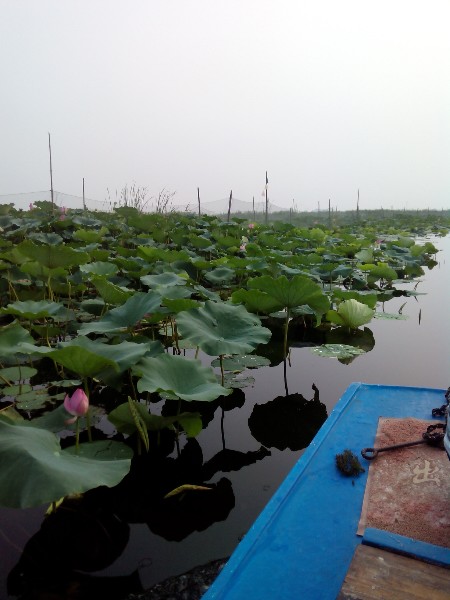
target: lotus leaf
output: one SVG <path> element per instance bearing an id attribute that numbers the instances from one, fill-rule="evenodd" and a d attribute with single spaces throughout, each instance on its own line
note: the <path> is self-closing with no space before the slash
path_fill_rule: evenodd
<path id="1" fill-rule="evenodd" d="M 95 341 L 83 336 L 79 336 L 69 342 L 60 344 L 61 348 L 79 347 L 99 356 L 107 359 L 113 361 L 114 365 L 107 365 L 114 368 L 117 371 L 122 372 L 138 362 L 145 356 L 156 356 L 163 352 L 163 345 L 158 341 L 149 341 L 146 343 L 137 343 L 125 341 L 117 344 L 106 344 L 96 340 Z"/>
<path id="2" fill-rule="evenodd" d="M 70 345 L 50 352 L 48 356 L 56 362 L 62 365 L 66 368 L 82 377 L 94 377 L 106 369 L 111 368 L 119 372 L 119 366 L 115 361 L 88 350 L 82 346 Z"/>
<path id="3" fill-rule="evenodd" d="M 263 276 L 249 280 L 248 287 L 252 289 L 257 289 L 266 293 L 273 298 L 279 303 L 279 308 L 286 308 L 288 309 L 303 305 L 308 305 L 318 314 L 324 314 L 329 308 L 329 301 L 327 297 L 323 292 L 321 286 L 304 276 L 297 275 L 289 279 L 284 275 L 275 279 L 269 276 Z"/>
<path id="4" fill-rule="evenodd" d="M 223 360 L 223 369 L 227 371 L 233 371 L 270 366 L 270 360 L 266 357 L 250 354 L 252 355 L 242 355 L 226 356 Z M 214 359 L 211 364 L 214 367 L 220 367 L 220 363 L 219 359 Z"/>
<path id="5" fill-rule="evenodd" d="M 359 262 L 364 263 L 373 263 L 373 253 L 372 249 L 362 249 L 361 251 L 357 252 L 354 256 Z"/>
<path id="6" fill-rule="evenodd" d="M 90 279 L 92 283 L 102 298 L 107 304 L 120 305 L 124 304 L 128 298 L 132 296 L 132 291 L 125 289 L 114 284 L 109 281 L 104 277 L 100 276 L 95 276 Z"/>
<path id="7" fill-rule="evenodd" d="M 255 378 L 252 376 L 245 376 L 241 374 L 235 374 L 231 372 L 227 372 L 224 377 L 224 384 L 227 388 L 234 389 L 242 389 L 246 387 L 253 386 L 255 382 Z"/>
<path id="8" fill-rule="evenodd" d="M 154 292 L 145 293 L 143 292 L 137 292 L 132 296 L 121 306 L 108 311 L 101 319 L 93 323 L 83 324 L 79 331 L 80 334 L 85 335 L 92 333 L 107 333 L 118 332 L 133 326 L 144 317 L 147 313 L 151 313 L 160 308 L 161 297 Z"/>
<path id="9" fill-rule="evenodd" d="M 342 359 L 349 358 L 360 355 L 365 354 L 365 351 L 362 349 L 357 347 L 344 344 L 326 344 L 317 347 L 311 348 L 311 352 L 316 355 L 321 357 Z"/>
<path id="10" fill-rule="evenodd" d="M 17 246 L 17 250 L 25 256 L 34 260 L 40 264 L 50 269 L 61 267 L 67 267 L 84 264 L 88 262 L 90 258 L 88 253 L 80 252 L 68 246 L 62 245 L 55 247 L 48 245 L 35 245 L 32 241 L 26 240 Z"/>
<path id="11" fill-rule="evenodd" d="M 383 279 L 391 281 L 397 278 L 397 272 L 386 264 L 384 263 L 378 263 L 377 265 L 367 264 L 357 266 L 363 271 L 367 271 L 370 278 L 374 281 L 379 279 Z"/>
<path id="12" fill-rule="evenodd" d="M 366 305 L 353 299 L 342 301 L 337 310 L 331 310 L 327 312 L 326 317 L 330 322 L 340 325 L 344 325 L 353 329 L 369 322 L 374 315 L 374 310 L 370 308 Z"/>
<path id="13" fill-rule="evenodd" d="M 409 316 L 398 313 L 375 312 L 374 317 L 374 318 L 378 319 L 387 320 L 407 320 Z"/>
<path id="14" fill-rule="evenodd" d="M 84 273 L 96 275 L 107 276 L 112 275 L 117 273 L 118 269 L 117 265 L 112 263 L 99 261 L 100 262 L 93 262 L 85 264 L 80 266 L 80 271 Z"/>
<path id="15" fill-rule="evenodd" d="M 146 406 L 138 402 L 134 404 L 142 421 L 149 431 L 159 431 L 165 428 L 173 429 L 174 424 L 178 422 L 182 426 L 188 437 L 194 437 L 199 434 L 202 429 L 202 422 L 199 413 L 192 413 L 184 412 L 174 416 L 163 416 L 150 414 Z M 131 435 L 137 431 L 137 427 L 130 409 L 129 403 L 123 403 L 109 413 L 108 418 L 118 431 L 127 435 Z"/>
<path id="16" fill-rule="evenodd" d="M 28 319 L 32 319 L 49 318 L 54 316 L 57 314 L 67 310 L 63 304 L 59 303 L 42 300 L 43 301 L 35 301 L 29 300 L 24 302 L 18 301 L 10 304 L 5 308 L 0 309 L 0 312 L 7 314 L 13 314 Z"/>
<path id="17" fill-rule="evenodd" d="M 215 356 L 227 354 L 240 354 L 252 352 L 257 345 L 267 343 L 271 336 L 270 330 L 261 326 L 260 319 L 249 313 L 243 306 L 224 303 L 219 304 L 208 300 L 203 307 L 193 309 L 179 313 L 177 319 L 178 329 L 181 335 L 200 347 L 205 353 Z"/>
<path id="18" fill-rule="evenodd" d="M 361 303 L 365 304 L 372 309 L 375 308 L 378 298 L 377 293 L 368 293 L 352 291 L 344 290 L 337 288 L 333 290 L 333 297 L 337 299 L 344 300 L 354 299 Z"/>
<path id="19" fill-rule="evenodd" d="M 35 507 L 58 500 L 67 494 L 82 493 L 93 488 L 103 485 L 111 487 L 119 483 L 129 471 L 132 451 L 124 444 L 112 441 L 104 441 L 81 444 L 77 455 L 74 448 L 62 450 L 55 435 L 45 430 L 13 423 L 0 417 L 0 504 L 11 508 L 24 508 Z"/>
<path id="20" fill-rule="evenodd" d="M 215 285 L 226 283 L 232 281 L 236 274 L 234 270 L 227 267 L 219 267 L 209 272 L 205 273 L 205 278 L 209 281 Z"/>
<path id="21" fill-rule="evenodd" d="M 177 313 L 201 306 L 200 302 L 196 300 L 188 299 L 180 298 L 182 299 L 173 299 L 163 298 L 163 305 L 169 309 L 171 313 Z"/>
<path id="22" fill-rule="evenodd" d="M 165 273 L 154 275 L 147 275 L 140 278 L 141 282 L 148 286 L 152 288 L 156 288 L 160 286 L 165 287 L 184 285 L 186 284 L 186 278 L 171 272 L 165 272 Z"/>
<path id="23" fill-rule="evenodd" d="M 260 290 L 251 290 L 239 289 L 232 293 L 231 298 L 233 303 L 241 303 L 245 306 L 247 310 L 253 313 L 260 313 L 269 314 L 271 313 L 280 306 L 279 301 Z"/>
<path id="24" fill-rule="evenodd" d="M 41 349 L 34 345 L 34 338 L 23 327 L 16 323 L 14 323 L 0 328 L 0 356 L 5 357 L 12 356 L 19 353 L 24 354 L 32 354 L 40 351 L 47 352 L 49 348 Z"/>
<path id="25" fill-rule="evenodd" d="M 22 381 L 30 378 L 37 374 L 38 370 L 32 367 L 20 365 L 19 366 L 11 367 L 0 369 L 0 380 L 7 382 L 13 382 Z"/>
<path id="26" fill-rule="evenodd" d="M 218 384 L 214 373 L 210 368 L 203 366 L 199 360 L 191 360 L 178 356 L 164 354 L 155 358 L 144 358 L 133 368 L 133 372 L 141 377 L 136 385 L 139 392 L 165 392 L 187 401 L 213 401 L 221 395 L 227 395 L 232 392 Z"/>

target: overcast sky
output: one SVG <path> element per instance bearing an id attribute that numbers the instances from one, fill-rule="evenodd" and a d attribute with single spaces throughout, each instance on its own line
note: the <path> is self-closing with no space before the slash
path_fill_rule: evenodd
<path id="1" fill-rule="evenodd" d="M 175 204 L 196 203 L 198 186 L 204 202 L 227 197 L 232 189 L 235 198 L 260 201 L 268 170 L 270 201 L 280 206 L 309 210 L 328 207 L 328 199 L 341 210 L 354 208 L 359 187 L 361 208 L 450 208 L 450 0 L 153 0 L 1 0 L 0 25 L 0 194 L 50 190 L 47 135 L 51 133 L 55 190 L 81 196 L 84 176 L 87 196 L 100 201 L 126 185 L 146 186 L 152 196 L 163 188 L 175 192 Z"/>

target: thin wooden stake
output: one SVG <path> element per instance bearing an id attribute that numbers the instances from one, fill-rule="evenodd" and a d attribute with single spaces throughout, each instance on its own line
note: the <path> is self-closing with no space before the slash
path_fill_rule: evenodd
<path id="1" fill-rule="evenodd" d="M 198 215 L 200 218 L 201 214 L 201 209 L 200 196 L 199 187 L 197 187 L 198 206 Z"/>
<path id="2" fill-rule="evenodd" d="M 230 222 L 231 205 L 232 201 L 232 191 L 231 189 L 229 199 L 228 214 L 227 221 Z"/>
<path id="3" fill-rule="evenodd" d="M 265 201 L 266 205 L 265 216 L 265 223 L 267 226 L 268 222 L 268 177 L 267 172 L 266 170 L 266 174 L 265 193 Z"/>
<path id="4" fill-rule="evenodd" d="M 55 208 L 54 203 L 54 196 L 53 183 L 52 168 L 52 164 L 51 143 L 51 138 L 50 133 L 48 133 L 49 153 L 50 172 L 51 192 L 51 196 L 52 210 L 54 211 Z"/>

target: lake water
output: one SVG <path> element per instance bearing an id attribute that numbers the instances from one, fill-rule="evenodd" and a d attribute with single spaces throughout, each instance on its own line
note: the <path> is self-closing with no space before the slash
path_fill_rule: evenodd
<path id="1" fill-rule="evenodd" d="M 283 443 L 276 431 L 280 426 L 286 428 L 297 418 L 289 412 L 294 404 L 305 424 L 296 436 L 309 440 L 312 434 L 307 418 L 319 423 L 333 407 L 350 383 L 357 381 L 395 385 L 446 388 L 450 385 L 449 369 L 450 345 L 449 293 L 450 289 L 450 237 L 431 239 L 440 251 L 437 256 L 438 265 L 421 277 L 415 291 L 425 293 L 414 297 L 397 297 L 385 303 L 384 310 L 389 313 L 401 313 L 409 318 L 405 320 L 373 319 L 369 326 L 375 341 L 373 349 L 346 365 L 335 359 L 318 357 L 300 340 L 293 339 L 287 371 L 289 394 L 302 394 L 307 401 L 313 398 L 313 384 L 317 387 L 320 401 L 305 409 L 301 400 L 293 398 L 289 410 L 283 414 L 283 400 L 273 404 L 274 399 L 285 395 L 283 364 L 249 371 L 255 379 L 254 385 L 244 389 L 245 401 L 241 407 L 223 411 L 217 407 L 207 426 L 185 451 L 193 470 L 192 477 L 197 473 L 210 474 L 204 481 L 221 482 L 213 504 L 204 498 L 208 492 L 190 492 L 204 495 L 171 523 L 171 516 L 149 510 L 143 522 L 138 519 L 146 510 L 129 512 L 129 538 L 124 550 L 110 565 L 95 572 L 105 590 L 109 581 L 116 593 L 107 597 L 120 597 L 119 583 L 130 590 L 138 577 L 143 588 L 212 560 L 227 556 L 231 553 L 303 451 L 299 449 L 278 449 Z M 27 542 L 39 529 L 45 509 L 20 510 L 0 509 L 1 598 L 6 597 L 6 578 L 18 561 Z M 83 540 L 72 539 L 66 541 L 83 549 Z M 416 280 L 396 287 L 413 290 Z M 149 486 L 154 485 L 153 473 L 149 473 Z M 86 533 L 85 547 L 92 542 Z M 255 409 L 255 405 L 262 405 L 265 409 Z"/>

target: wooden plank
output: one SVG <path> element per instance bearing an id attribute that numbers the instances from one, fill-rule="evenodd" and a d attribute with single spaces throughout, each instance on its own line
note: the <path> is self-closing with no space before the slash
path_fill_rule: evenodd
<path id="1" fill-rule="evenodd" d="M 437 600 L 450 600 L 450 570 L 373 547 L 361 544 L 357 547 L 337 600 L 422 600 L 426 598 Z"/>

